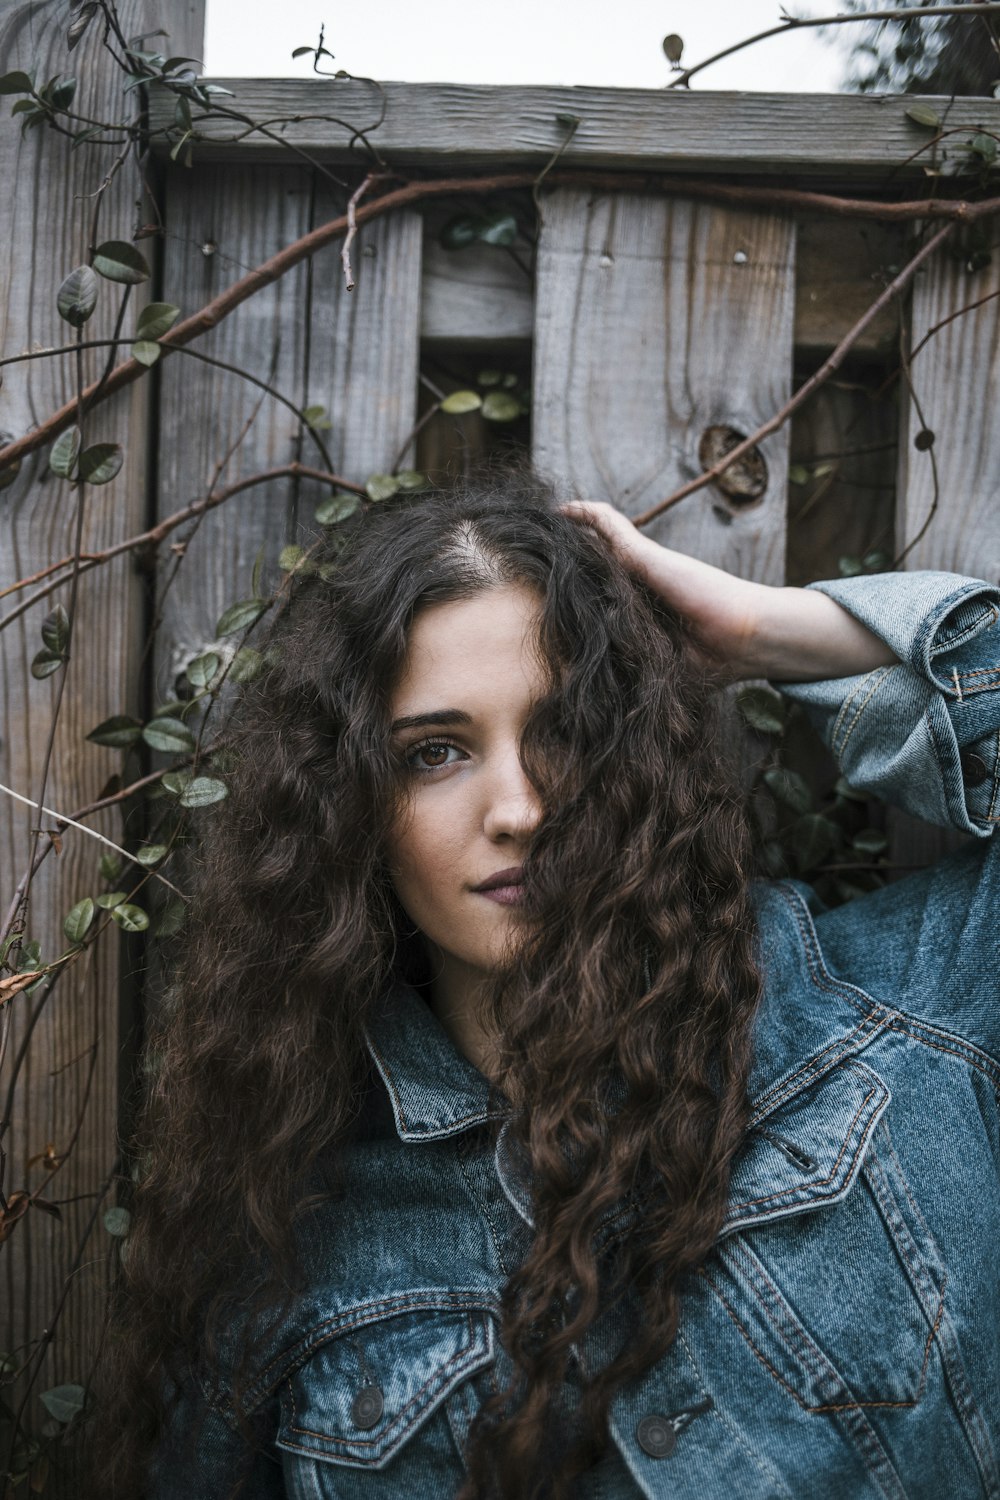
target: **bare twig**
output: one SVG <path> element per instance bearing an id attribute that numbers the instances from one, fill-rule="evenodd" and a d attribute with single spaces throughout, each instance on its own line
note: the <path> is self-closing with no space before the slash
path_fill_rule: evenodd
<path id="1" fill-rule="evenodd" d="M 25 805 L 34 808 L 57 821 L 61 828 L 73 827 L 102 843 L 130 862 L 138 865 L 148 874 L 159 880 L 178 895 L 184 895 L 167 878 L 158 872 L 150 869 L 133 855 L 96 830 L 88 827 L 72 817 L 44 806 L 0 783 L 0 792 Z"/>
<path id="2" fill-rule="evenodd" d="M 853 23 L 899 19 L 911 21 L 916 18 L 959 15 L 984 15 L 1000 13 L 1000 4 L 995 0 L 986 0 L 982 3 L 966 3 L 920 6 L 919 10 L 894 8 L 889 10 L 842 14 L 820 18 L 800 18 L 786 15 L 780 24 L 737 42 L 688 69 L 684 69 L 668 84 L 667 88 L 687 87 L 691 78 L 712 64 L 749 47 L 764 39 L 802 29 Z"/>
<path id="3" fill-rule="evenodd" d="M 369 173 L 349 199 L 347 206 L 347 229 L 341 251 L 341 258 L 345 281 L 345 289 L 352 292 L 355 286 L 350 259 L 350 249 L 357 231 L 356 214 L 357 205 L 368 189 L 382 174 Z"/>
<path id="4" fill-rule="evenodd" d="M 250 488 L 286 477 L 313 479 L 362 496 L 367 494 L 364 486 L 330 472 L 321 470 L 296 462 L 292 462 L 244 478 L 218 491 L 203 497 L 157 523 L 146 531 L 124 540 L 100 551 L 81 554 L 80 571 L 88 571 L 123 553 L 147 546 L 156 546 L 177 527 Z M 0 620 L 0 631 L 67 580 L 57 577 L 18 605 Z M 67 557 L 8 587 L 0 597 L 28 586 L 72 565 L 73 557 Z"/>
<path id="5" fill-rule="evenodd" d="M 634 519 L 635 526 L 644 526 L 673 506 L 718 478 L 736 461 L 770 434 L 779 429 L 796 410 L 805 403 L 839 366 L 862 333 L 887 305 L 906 288 L 916 273 L 953 231 L 953 224 L 944 226 L 917 252 L 848 332 L 820 368 L 798 389 L 784 406 L 751 435 L 740 442 L 713 466 Z"/>
<path id="6" fill-rule="evenodd" d="M 929 199 L 895 203 L 839 198 L 819 193 L 702 182 L 686 178 L 667 178 L 649 174 L 553 173 L 548 181 L 554 185 L 604 188 L 610 191 L 647 190 L 724 202 L 752 203 L 781 208 L 826 212 L 840 216 L 900 221 L 926 218 L 970 223 L 1000 211 L 1000 197 L 978 201 Z M 233 283 L 199 311 L 179 323 L 159 340 L 164 355 L 191 342 L 226 318 L 236 307 L 347 231 L 346 213 L 309 232 Z M 441 179 L 412 183 L 384 194 L 355 211 L 358 225 L 388 212 L 428 198 L 466 192 L 490 193 L 531 186 L 535 173 L 512 173 L 475 178 Z M 77 403 L 70 401 L 32 431 L 0 450 L 0 470 L 10 467 L 49 442 L 73 422 Z M 146 374 L 146 367 L 132 358 L 115 367 L 103 388 L 103 400 Z M 86 401 L 93 397 L 93 386 L 83 393 Z"/>

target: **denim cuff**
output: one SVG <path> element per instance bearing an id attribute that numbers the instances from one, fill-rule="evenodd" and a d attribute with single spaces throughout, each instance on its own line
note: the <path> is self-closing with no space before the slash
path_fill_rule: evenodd
<path id="1" fill-rule="evenodd" d="M 843 679 L 775 685 L 785 696 L 804 705 L 851 784 L 927 821 L 983 837 L 990 835 L 1000 821 L 1000 589 L 984 581 L 944 572 L 922 571 L 823 581 L 808 585 L 834 600 L 882 639 L 899 658 L 901 663 Z"/>

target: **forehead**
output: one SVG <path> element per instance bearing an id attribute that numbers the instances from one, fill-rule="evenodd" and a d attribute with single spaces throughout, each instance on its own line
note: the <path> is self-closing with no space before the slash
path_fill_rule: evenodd
<path id="1" fill-rule="evenodd" d="M 496 691 L 522 690 L 533 696 L 541 692 L 545 674 L 538 648 L 538 623 L 542 603 L 533 591 L 522 585 L 500 585 L 469 597 L 428 606 L 417 615 L 411 627 L 402 668 L 391 697 L 394 715 L 449 705 L 436 701 L 446 694 L 450 702 L 462 695 L 488 699 Z"/>

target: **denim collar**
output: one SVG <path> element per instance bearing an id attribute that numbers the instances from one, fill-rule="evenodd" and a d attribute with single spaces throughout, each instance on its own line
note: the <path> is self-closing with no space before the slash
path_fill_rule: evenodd
<path id="1" fill-rule="evenodd" d="M 489 1083 L 479 1070 L 460 1053 L 422 997 L 411 985 L 397 980 L 365 1033 L 368 1049 L 389 1095 L 399 1138 L 405 1142 L 442 1139 L 459 1134 L 503 1115 L 491 1102 Z"/>

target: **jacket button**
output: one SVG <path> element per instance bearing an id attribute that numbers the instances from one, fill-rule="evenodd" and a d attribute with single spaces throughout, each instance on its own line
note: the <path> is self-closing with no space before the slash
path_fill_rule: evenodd
<path id="1" fill-rule="evenodd" d="M 384 1401 L 383 1394 L 379 1387 L 372 1385 L 363 1387 L 355 1396 L 351 1408 L 351 1417 L 355 1426 L 361 1429 L 370 1429 L 379 1421 L 384 1409 Z"/>
<path id="2" fill-rule="evenodd" d="M 672 1454 L 676 1443 L 675 1429 L 669 1419 L 661 1415 L 651 1414 L 643 1418 L 639 1423 L 636 1430 L 636 1438 L 641 1449 L 649 1456 L 656 1459 L 668 1457 Z"/>
<path id="3" fill-rule="evenodd" d="M 988 773 L 985 761 L 976 753 L 964 750 L 960 755 L 960 760 L 964 782 L 967 787 L 976 787 L 980 785 L 986 780 Z"/>

